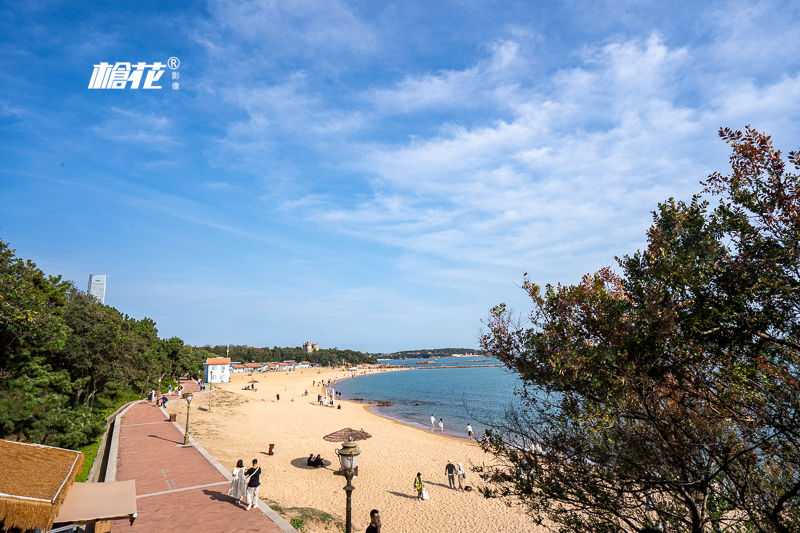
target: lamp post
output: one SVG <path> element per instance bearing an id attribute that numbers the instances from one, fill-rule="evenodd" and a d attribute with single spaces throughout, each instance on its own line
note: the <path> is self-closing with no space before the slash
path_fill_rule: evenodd
<path id="1" fill-rule="evenodd" d="M 192 393 L 190 392 L 183 395 L 187 402 L 187 415 L 185 432 L 183 445 L 188 447 L 189 443 L 189 418 L 190 408 L 192 397 Z"/>
<path id="2" fill-rule="evenodd" d="M 358 464 L 358 458 L 361 451 L 351 437 L 345 442 L 344 442 L 341 449 L 336 451 L 339 458 L 341 467 L 346 478 L 347 484 L 344 488 L 347 494 L 346 513 L 346 533 L 352 533 L 351 510 L 351 494 L 355 487 L 351 484 Z"/>

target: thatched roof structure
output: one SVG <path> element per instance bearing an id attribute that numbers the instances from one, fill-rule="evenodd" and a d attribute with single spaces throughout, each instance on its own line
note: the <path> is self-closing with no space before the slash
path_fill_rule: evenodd
<path id="1" fill-rule="evenodd" d="M 353 441 L 364 440 L 372 437 L 370 434 L 363 431 L 355 430 L 350 428 L 346 428 L 330 434 L 323 437 L 324 440 L 331 442 L 346 442 L 351 437 Z"/>
<path id="2" fill-rule="evenodd" d="M 67 493 L 77 474 L 83 467 L 84 457 L 81 452 L 41 445 L 0 440 L 0 455 L 2 466 L 0 473 L 0 528 L 4 530 L 14 527 L 24 530 L 36 528 L 49 530 Z"/>

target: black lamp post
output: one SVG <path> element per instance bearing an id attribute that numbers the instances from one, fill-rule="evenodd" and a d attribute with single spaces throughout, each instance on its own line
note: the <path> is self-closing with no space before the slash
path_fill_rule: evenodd
<path id="1" fill-rule="evenodd" d="M 189 420 L 190 406 L 193 394 L 190 392 L 183 395 L 187 402 L 187 413 L 186 426 L 184 438 L 184 446 L 189 446 Z"/>
<path id="2" fill-rule="evenodd" d="M 346 513 L 346 533 L 352 533 L 351 510 L 351 494 L 355 487 L 352 484 L 352 480 L 358 465 L 358 459 L 361 452 L 356 443 L 350 438 L 343 444 L 341 449 L 336 451 L 340 461 L 341 467 L 346 478 L 347 484 L 344 488 L 347 494 Z"/>

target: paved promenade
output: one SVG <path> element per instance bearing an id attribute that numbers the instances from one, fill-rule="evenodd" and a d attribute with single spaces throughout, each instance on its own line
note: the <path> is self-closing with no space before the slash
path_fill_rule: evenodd
<path id="1" fill-rule="evenodd" d="M 177 531 L 191 531 L 195 533 L 244 532 L 296 533 L 295 529 L 261 501 L 257 509 L 246 511 L 227 495 L 231 476 L 193 440 L 190 433 L 190 447 L 183 447 L 184 435 L 180 425 L 185 425 L 185 417 L 177 423 L 169 423 L 166 412 L 145 400 L 132 405 L 117 418 L 109 464 L 109 475 L 107 481 L 136 479 L 138 517 L 132 527 L 125 521 L 114 521 L 112 531 L 116 533 L 147 533 Z M 183 381 L 188 391 L 196 392 L 198 385 Z"/>

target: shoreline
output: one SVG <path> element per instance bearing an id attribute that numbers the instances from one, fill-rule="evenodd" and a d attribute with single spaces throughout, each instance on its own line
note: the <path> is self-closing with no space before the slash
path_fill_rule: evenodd
<path id="1" fill-rule="evenodd" d="M 404 402 L 396 402 L 377 397 L 369 398 L 352 397 L 336 401 L 345 401 L 366 406 L 371 414 L 402 424 L 410 428 L 426 431 L 441 436 L 438 426 L 431 428 L 426 419 L 425 421 L 389 412 L 392 406 L 402 406 L 408 404 Z M 461 369 L 474 368 L 503 367 L 502 363 L 488 365 L 448 366 L 393 367 L 389 369 L 372 369 L 377 371 L 342 378 L 331 382 L 333 384 L 350 380 L 356 378 L 361 378 L 389 371 L 409 371 L 427 369 Z M 446 424 L 443 436 L 447 436 L 467 442 L 477 443 L 478 434 L 477 430 L 471 442 L 466 435 L 466 430 L 455 430 Z M 483 421 L 477 420 L 470 423 L 478 422 L 477 427 L 479 431 Z M 395 402 L 391 405 L 381 405 L 386 401 Z"/>
<path id="2" fill-rule="evenodd" d="M 360 449 L 359 476 L 353 481 L 353 531 L 364 531 L 369 521 L 369 509 L 380 509 L 386 530 L 432 532 L 444 530 L 511 533 L 520 531 L 545 532 L 544 528 L 537 527 L 516 503 L 509 508 L 503 501 L 483 498 L 477 491 L 465 492 L 450 489 L 443 469 L 447 462 L 462 463 L 467 473 L 466 484 L 477 488 L 482 482 L 470 467 L 494 463 L 493 457 L 484 453 L 479 445 L 458 436 L 443 435 L 370 411 L 374 405 L 340 400 L 341 409 L 318 406 L 315 396 L 323 389 L 316 382 L 331 379 L 331 384 L 354 377 L 328 369 L 307 369 L 289 372 L 234 374 L 230 383 L 214 385 L 214 394 L 201 396 L 191 406 L 191 434 L 224 468 L 231 469 L 239 458 L 247 462 L 256 457 L 263 471 L 260 495 L 267 504 L 287 510 L 309 508 L 343 519 L 345 499 L 343 476 L 335 474 L 339 464 L 335 453 L 342 443 L 325 441 L 323 437 L 347 427 L 368 432 L 372 437 L 357 442 Z M 427 501 L 417 501 L 412 480 L 419 471 L 432 497 Z M 327 465 L 318 469 L 306 467 L 306 460 L 311 453 L 321 455 Z M 308 520 L 306 526 L 307 533 L 326 533 L 325 523 Z M 167 410 L 186 417 L 186 403 L 175 402 Z M 252 379 L 256 382 L 254 391 L 242 390 Z M 365 375 L 402 369 L 373 370 Z M 274 456 L 267 452 L 274 445 Z"/>

